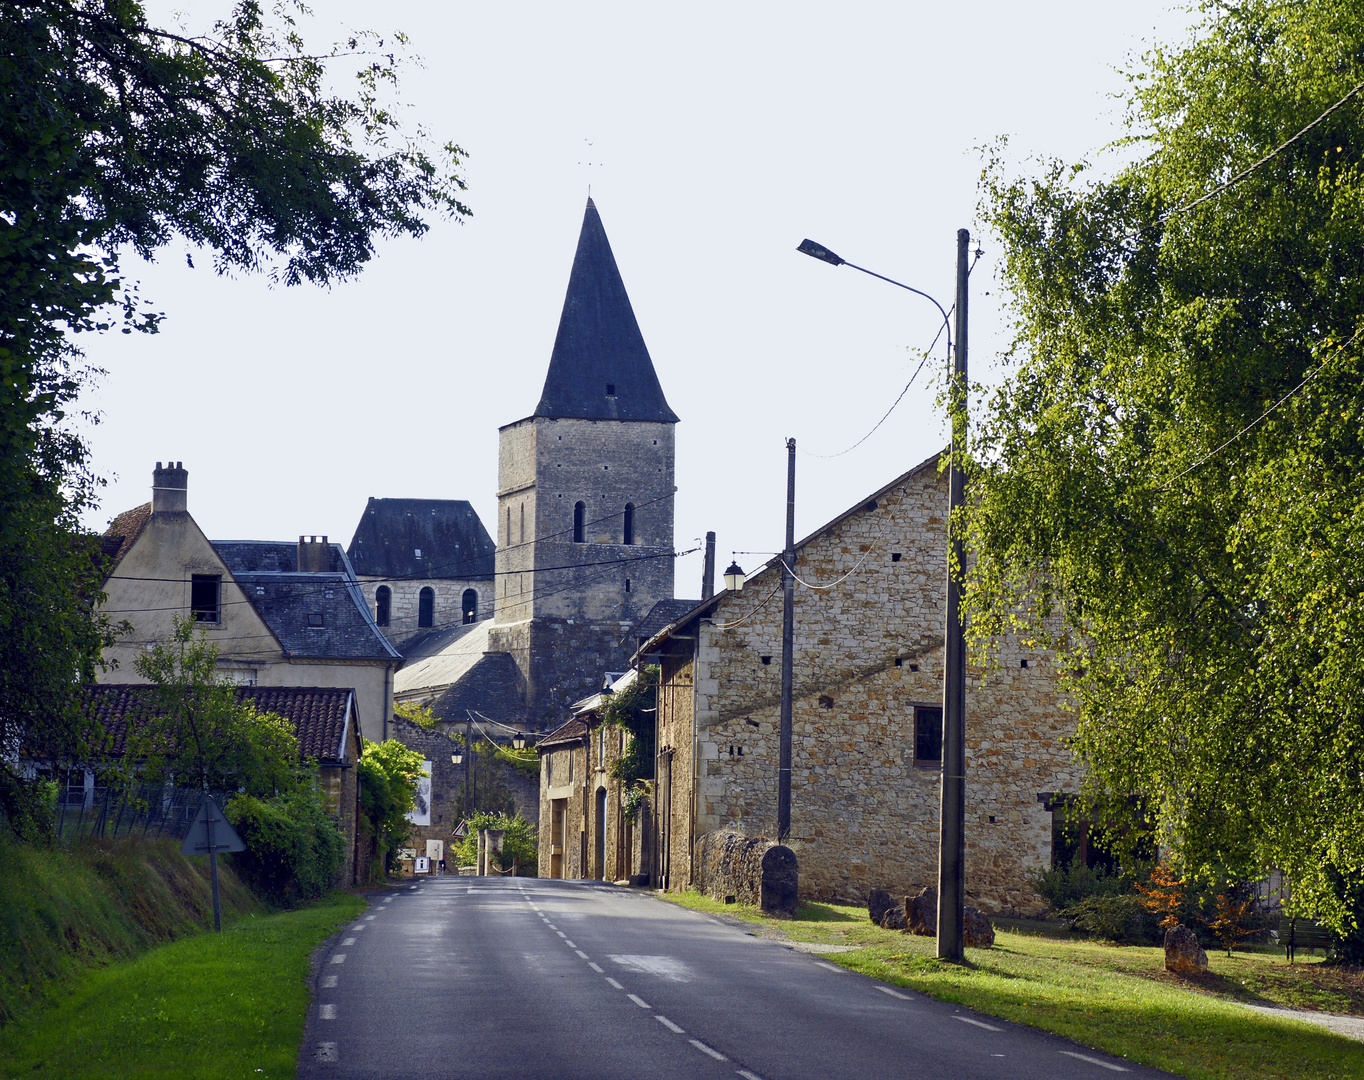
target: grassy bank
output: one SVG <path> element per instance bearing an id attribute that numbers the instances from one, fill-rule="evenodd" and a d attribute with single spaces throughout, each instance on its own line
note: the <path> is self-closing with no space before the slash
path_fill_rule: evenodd
<path id="1" fill-rule="evenodd" d="M 686 906 L 751 922 L 755 933 L 852 949 L 828 954 L 827 960 L 930 996 L 1059 1034 L 1100 1050 L 1197 1080 L 1238 1080 L 1247 1076 L 1331 1080 L 1364 1076 L 1364 1044 L 1330 1034 L 1315 1025 L 1265 1016 L 1240 1007 L 1236 1000 L 1364 1013 L 1364 985 L 1358 976 L 1313 964 L 1286 965 L 1279 953 L 1210 954 L 1210 975 L 1194 982 L 1165 974 L 1162 949 L 1114 946 L 1001 931 L 992 950 L 967 949 L 967 966 L 942 965 L 934 958 L 935 940 L 873 927 L 862 908 L 804 903 L 795 920 L 771 920 L 755 909 L 725 905 L 693 893 L 667 896 Z"/>
<path id="2" fill-rule="evenodd" d="M 204 934 L 163 945 L 131 961 L 115 964 L 79 977 L 58 1006 L 0 1030 L 0 1077 L 61 1077 L 65 1080 L 138 1080 L 155 1077 L 193 1077 L 198 1080 L 256 1077 L 285 1080 L 294 1076 L 308 1001 L 307 979 L 309 953 L 342 923 L 364 910 L 364 901 L 352 895 L 334 894 L 316 905 L 290 912 L 242 917 L 222 934 Z"/>
<path id="3" fill-rule="evenodd" d="M 0 1026 L 53 1002 L 69 984 L 87 970 L 138 955 L 159 944 L 201 931 L 212 924 L 208 860 L 184 858 L 173 841 L 84 841 L 67 847 L 37 848 L 0 839 Z M 220 864 L 220 890 L 225 918 L 229 921 L 261 909 L 256 899 L 227 867 Z"/>

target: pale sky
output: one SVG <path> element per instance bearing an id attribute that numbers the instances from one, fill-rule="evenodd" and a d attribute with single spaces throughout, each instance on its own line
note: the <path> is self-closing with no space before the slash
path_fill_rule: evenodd
<path id="1" fill-rule="evenodd" d="M 806 534 L 945 444 L 946 426 L 936 402 L 943 345 L 889 420 L 856 450 L 831 458 L 868 433 L 899 393 L 942 322 L 930 303 L 845 267 L 826 266 L 794 251 L 807 235 L 856 263 L 952 302 L 957 228 L 977 230 L 977 185 L 987 144 L 1008 135 L 1015 172 L 1032 157 L 1091 158 L 1121 131 L 1123 70 L 1154 44 L 1181 40 L 1191 16 L 1162 2 L 914 3 L 443 3 L 319 1 L 303 32 L 317 45 L 332 41 L 341 25 L 407 32 L 426 67 L 408 72 L 402 93 L 411 120 L 467 149 L 467 223 L 436 222 L 424 239 L 385 242 L 361 277 L 328 291 L 214 277 L 207 252 L 186 267 L 187 243 L 174 241 L 151 266 L 130 258 L 125 266 L 166 320 L 159 336 L 82 336 L 88 359 L 108 372 L 83 403 L 104 413 L 91 435 L 95 469 L 110 480 L 100 508 L 85 520 L 100 530 L 115 513 L 147 500 L 155 460 L 182 460 L 190 475 L 190 511 L 212 539 L 290 539 L 317 532 L 347 545 L 368 496 L 469 499 L 495 536 L 498 427 L 531 414 L 539 398 L 590 185 L 667 399 L 678 414 L 676 540 L 682 550 L 713 528 L 723 569 L 733 551 L 775 551 L 784 532 L 785 438 L 798 439 L 797 536 Z M 994 279 L 996 252 L 986 234 L 970 300 L 972 378 L 995 381 L 1009 321 Z M 677 561 L 677 596 L 699 596 L 700 556 Z M 199 0 L 193 18 L 229 5 Z M 154 22 L 179 5 L 149 3 Z M 739 556 L 750 571 L 763 557 Z"/>

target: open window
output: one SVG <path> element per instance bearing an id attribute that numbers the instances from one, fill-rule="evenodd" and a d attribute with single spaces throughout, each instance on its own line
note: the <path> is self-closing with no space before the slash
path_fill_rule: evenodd
<path id="1" fill-rule="evenodd" d="M 375 599 L 375 619 L 377 626 L 386 627 L 390 626 L 391 608 L 391 589 L 387 586 L 380 585 L 376 590 Z"/>
<path id="2" fill-rule="evenodd" d="M 421 588 L 419 595 L 418 628 L 431 628 L 434 623 L 434 608 L 435 596 L 434 591 L 430 586 Z"/>
<path id="3" fill-rule="evenodd" d="M 219 623 L 221 619 L 221 575 L 202 575 L 196 574 L 191 577 L 190 604 L 192 621 L 208 623 Z"/>
<path id="4" fill-rule="evenodd" d="M 581 501 L 574 504 L 573 517 L 573 542 L 580 544 L 585 542 L 584 536 L 585 524 L 585 503 Z"/>
<path id="5" fill-rule="evenodd" d="M 624 510 L 623 521 L 623 543 L 627 545 L 631 545 L 635 543 L 635 508 L 633 503 L 627 503 Z"/>
<path id="6" fill-rule="evenodd" d="M 470 624 L 476 622 L 478 617 L 478 595 L 475 589 L 465 589 L 462 595 L 461 606 L 463 624 Z"/>

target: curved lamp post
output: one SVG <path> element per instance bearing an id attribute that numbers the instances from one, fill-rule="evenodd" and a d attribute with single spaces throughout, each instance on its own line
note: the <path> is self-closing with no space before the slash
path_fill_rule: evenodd
<path id="1" fill-rule="evenodd" d="M 937 943 L 937 957 L 953 962 L 964 962 L 964 763 L 965 647 L 961 608 L 964 553 L 957 510 L 964 502 L 964 473 L 961 466 L 965 448 L 968 320 L 969 231 L 957 230 L 956 333 L 955 361 L 949 396 L 952 419 L 952 436 L 949 479 L 949 546 L 946 590 L 945 651 Z M 805 238 L 797 250 L 835 266 L 846 265 L 930 300 L 938 309 L 948 330 L 948 349 L 952 350 L 952 326 L 942 305 L 929 294 L 849 262 L 817 243 Z"/>

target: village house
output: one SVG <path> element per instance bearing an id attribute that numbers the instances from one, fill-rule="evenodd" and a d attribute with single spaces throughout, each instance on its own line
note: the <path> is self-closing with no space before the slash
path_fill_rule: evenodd
<path id="1" fill-rule="evenodd" d="M 324 537 L 304 536 L 297 542 L 209 541 L 187 510 L 188 473 L 179 462 L 156 463 L 152 501 L 116 517 L 105 533 L 105 551 L 113 563 L 102 587 L 105 597 L 100 609 L 115 625 L 126 622 L 132 628 L 105 651 L 105 659 L 115 665 L 97 677 L 101 684 L 143 683 L 134 665 L 139 654 L 173 638 L 174 617 L 191 620 L 218 649 L 218 668 L 222 676 L 244 685 L 267 687 L 329 687 L 354 691 L 361 736 L 382 742 L 392 710 L 394 674 L 403 660 L 376 625 L 344 550 Z"/>
<path id="2" fill-rule="evenodd" d="M 240 685 L 234 691 L 237 702 L 280 717 L 290 724 L 299 742 L 300 760 L 315 762 L 319 787 L 328 811 L 346 841 L 346 856 L 336 885 L 347 886 L 360 882 L 362 873 L 358 831 L 359 795 L 356 768 L 362 748 L 356 692 L 352 688 Z M 147 684 L 100 684 L 83 686 L 81 703 L 84 716 L 99 723 L 105 736 L 98 760 L 66 771 L 62 798 L 66 806 L 90 809 L 98 802 L 102 765 L 123 758 L 129 733 L 155 714 L 157 688 Z"/>
<path id="3" fill-rule="evenodd" d="M 873 886 L 899 891 L 936 883 L 940 796 L 947 480 L 936 455 L 865 498 L 797 544 L 790 844 L 800 860 L 800 893 L 807 898 L 863 902 Z M 781 564 L 777 557 L 749 576 L 741 591 L 722 591 L 673 621 L 638 650 L 635 664 L 660 664 L 653 880 L 661 887 L 680 890 L 693 882 L 696 840 L 712 830 L 732 829 L 751 836 L 776 836 L 782 623 Z M 996 640 L 985 663 L 968 668 L 966 728 L 966 886 L 973 903 L 993 912 L 1034 910 L 1041 905 L 1028 880 L 1053 862 L 1053 807 L 1059 814 L 1080 778 L 1067 742 L 1075 726 L 1056 689 L 1052 657 L 1011 638 Z"/>

